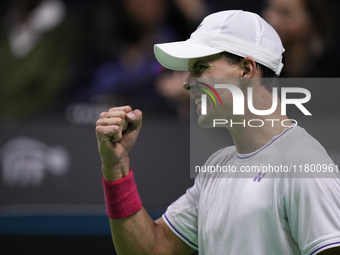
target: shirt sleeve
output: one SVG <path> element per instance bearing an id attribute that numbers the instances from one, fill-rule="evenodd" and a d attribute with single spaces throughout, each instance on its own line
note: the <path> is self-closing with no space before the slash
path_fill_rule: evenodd
<path id="1" fill-rule="evenodd" d="M 196 178 L 194 186 L 193 186 L 186 191 L 186 193 L 168 207 L 166 211 L 163 215 L 163 219 L 171 230 L 182 240 L 188 245 L 194 249 L 198 250 L 198 204 L 200 196 L 200 190 L 199 185 L 200 179 Z"/>
<path id="2" fill-rule="evenodd" d="M 340 246 L 340 178 L 297 178 L 290 180 L 288 188 L 288 199 L 286 202 L 286 208 L 287 218 L 291 231 L 293 237 L 298 244 L 302 255 L 315 255 L 322 251 L 333 247 Z"/>

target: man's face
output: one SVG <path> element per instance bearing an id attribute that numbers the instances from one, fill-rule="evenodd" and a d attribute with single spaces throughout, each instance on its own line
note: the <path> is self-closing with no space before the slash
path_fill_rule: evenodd
<path id="1" fill-rule="evenodd" d="M 239 64 L 230 64 L 224 56 L 219 54 L 210 56 L 194 59 L 190 59 L 188 63 L 190 74 L 184 86 L 185 89 L 190 88 L 190 92 L 197 106 L 196 111 L 198 115 L 198 123 L 201 127 L 208 128 L 213 126 L 213 119 L 227 119 L 234 118 L 232 114 L 232 105 L 233 101 L 231 92 L 227 89 L 216 89 L 216 90 L 220 97 L 223 105 L 218 104 L 216 106 L 210 96 L 207 96 L 207 115 L 201 115 L 201 95 L 206 93 L 200 89 L 205 87 L 197 82 L 195 78 L 204 79 L 205 83 L 213 87 L 215 86 L 213 79 L 234 78 L 232 83 L 240 88 L 239 79 L 242 75 L 243 71 Z"/>

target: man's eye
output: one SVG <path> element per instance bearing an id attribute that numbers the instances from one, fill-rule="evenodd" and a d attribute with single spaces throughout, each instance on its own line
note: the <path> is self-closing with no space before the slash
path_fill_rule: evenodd
<path id="1" fill-rule="evenodd" d="M 195 65 L 192 70 L 191 68 L 189 71 L 193 73 L 199 74 L 205 71 L 208 67 L 207 65 L 201 64 L 197 64 L 199 65 Z"/>
<path id="2" fill-rule="evenodd" d="M 203 71 L 208 67 L 202 64 L 200 64 L 199 66 L 198 64 L 198 69 L 197 67 L 198 71 L 202 72 Z"/>

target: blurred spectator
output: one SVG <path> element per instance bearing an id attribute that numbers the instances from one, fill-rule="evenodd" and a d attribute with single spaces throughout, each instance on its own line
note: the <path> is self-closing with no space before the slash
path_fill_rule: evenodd
<path id="1" fill-rule="evenodd" d="M 156 83 L 156 87 L 158 94 L 167 99 L 168 102 L 176 108 L 178 117 L 183 120 L 189 120 L 190 108 L 190 92 L 183 90 L 183 83 L 187 78 L 190 72 L 173 71 L 169 71 L 164 72 L 157 77 Z M 204 17 L 208 14 L 207 5 L 201 0 L 173 0 L 179 9 L 184 15 L 186 19 L 188 25 L 183 36 L 183 40 L 188 39 L 190 35 L 200 23 Z"/>
<path id="2" fill-rule="evenodd" d="M 36 116 L 47 113 L 53 109 L 61 99 L 62 95 L 66 90 L 68 85 L 67 81 L 72 71 L 73 58 L 75 55 L 81 32 L 76 22 L 68 16 L 65 4 L 59 0 L 18 0 L 10 2 L 10 7 L 5 15 L 0 30 L 0 119 L 4 120 Z"/>
<path id="3" fill-rule="evenodd" d="M 208 15 L 208 8 L 206 2 L 202 0 L 173 0 L 174 5 L 175 5 L 182 14 L 184 19 L 180 20 L 177 19 L 177 24 L 176 25 L 186 34 L 182 34 L 183 40 L 188 39 L 190 35 L 201 22 L 204 17 Z M 171 19 L 171 21 L 176 23 L 176 20 Z"/>
<path id="4" fill-rule="evenodd" d="M 211 1 L 206 1 L 207 4 L 211 10 L 211 13 L 219 11 L 230 10 L 240 10 L 249 11 L 257 13 L 259 13 L 261 10 L 262 5 L 264 0 L 255 0 L 257 1 L 251 0 L 234 0 L 230 1 L 222 0 L 215 0 Z"/>
<path id="5" fill-rule="evenodd" d="M 190 92 L 183 89 L 183 83 L 187 78 L 190 72 L 176 71 L 167 71 L 159 76 L 156 82 L 156 87 L 159 94 L 168 100 L 169 103 L 173 105 L 177 110 L 177 114 L 180 119 L 185 120 L 189 120 L 190 108 Z"/>
<path id="6" fill-rule="evenodd" d="M 116 104 L 126 104 L 163 113 L 166 111 L 175 113 L 178 107 L 167 103 L 169 99 L 164 99 L 165 93 L 159 93 L 160 82 L 155 89 L 156 78 L 162 73 L 162 69 L 155 58 L 153 52 L 153 44 L 158 43 L 186 39 L 190 36 L 189 31 L 193 31 L 206 13 L 205 6 L 201 0 L 188 1 L 152 0 L 124 0 L 112 1 L 102 0 L 97 5 L 94 18 L 94 35 L 95 41 L 92 46 L 96 55 L 93 62 L 98 64 L 94 74 L 90 79 L 89 84 L 82 92 L 78 94 L 77 101 L 91 101 L 99 99 L 114 106 Z M 183 80 L 178 86 L 182 87 Z"/>
<path id="7" fill-rule="evenodd" d="M 281 77 L 335 77 L 339 76 L 337 66 L 333 63 L 337 63 L 339 59 L 339 50 L 336 49 L 333 41 L 333 9 L 331 0 L 267 0 L 263 12 L 263 16 L 276 30 L 279 34 L 286 50 L 285 53 L 286 58 L 285 65 L 282 72 Z"/>

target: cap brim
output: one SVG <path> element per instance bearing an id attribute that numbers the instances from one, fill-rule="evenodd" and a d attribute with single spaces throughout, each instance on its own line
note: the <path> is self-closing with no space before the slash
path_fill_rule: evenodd
<path id="1" fill-rule="evenodd" d="M 183 71 L 188 70 L 188 60 L 195 58 L 203 57 L 216 54 L 224 51 L 225 50 L 215 48 L 205 45 L 191 41 L 187 40 L 188 41 L 184 41 L 168 43 L 158 44 L 154 45 L 154 52 L 157 59 L 161 65 L 169 69 Z"/>

